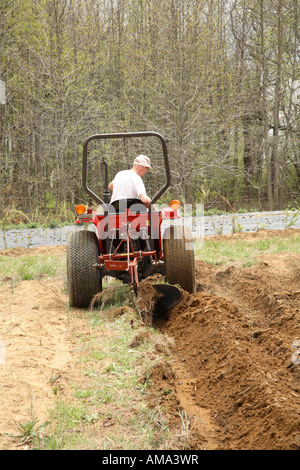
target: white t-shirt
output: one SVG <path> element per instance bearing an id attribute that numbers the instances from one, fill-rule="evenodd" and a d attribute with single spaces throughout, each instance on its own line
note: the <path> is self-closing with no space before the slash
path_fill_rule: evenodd
<path id="1" fill-rule="evenodd" d="M 113 181 L 113 190 L 111 199 L 111 203 L 118 200 L 125 199 L 139 199 L 141 194 L 146 194 L 145 186 L 141 177 L 132 170 L 124 170 L 117 173 Z"/>

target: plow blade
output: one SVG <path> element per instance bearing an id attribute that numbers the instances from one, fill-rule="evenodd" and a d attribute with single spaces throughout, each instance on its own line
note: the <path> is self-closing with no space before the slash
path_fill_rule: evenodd
<path id="1" fill-rule="evenodd" d="M 171 285 L 161 284 L 156 284 L 152 287 L 158 292 L 159 296 L 156 304 L 156 308 L 159 313 L 163 314 L 169 311 L 173 307 L 180 302 L 182 298 L 182 294 L 180 290 L 176 287 Z"/>

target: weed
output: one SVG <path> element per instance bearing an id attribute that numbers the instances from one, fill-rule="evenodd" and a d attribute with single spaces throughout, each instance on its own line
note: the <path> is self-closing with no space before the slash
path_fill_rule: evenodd
<path id="1" fill-rule="evenodd" d="M 266 240 L 261 240 L 257 241 L 255 245 L 256 249 L 263 251 L 265 251 L 269 249 L 271 245 L 271 239 L 264 239 Z"/>
<path id="2" fill-rule="evenodd" d="M 178 410 L 178 414 L 180 418 L 181 424 L 180 440 L 182 448 L 180 449 L 185 450 L 188 444 L 190 436 L 190 421 L 185 410 L 183 410 L 179 408 Z"/>
<path id="3" fill-rule="evenodd" d="M 94 413 L 90 415 L 88 414 L 84 416 L 83 415 L 83 420 L 88 423 L 94 423 L 99 420 L 99 413 Z"/>
<path id="4" fill-rule="evenodd" d="M 293 227 L 296 223 L 299 217 L 300 213 L 300 208 L 296 209 L 287 209 L 285 212 L 285 217 L 284 221 L 285 225 L 285 228 L 289 228 Z"/>
<path id="5" fill-rule="evenodd" d="M 55 219 L 51 219 L 47 225 L 50 228 L 56 228 L 60 226 L 60 223 Z"/>
<path id="6" fill-rule="evenodd" d="M 87 389 L 81 389 L 83 390 L 78 390 L 75 392 L 75 396 L 79 398 L 88 398 L 92 396 L 93 396 L 93 390 Z"/>
<path id="7" fill-rule="evenodd" d="M 34 442 L 38 442 L 44 438 L 45 427 L 49 424 L 49 422 L 45 422 L 38 425 L 38 421 L 37 418 L 32 418 L 31 420 L 24 422 L 20 422 L 16 423 L 16 425 L 18 432 L 17 434 L 13 434 L 3 433 L 3 435 L 13 437 L 19 438 L 22 444 L 31 444 Z"/>
<path id="8" fill-rule="evenodd" d="M 62 439 L 58 437 L 54 436 L 45 436 L 43 439 L 41 447 L 45 449 L 46 450 L 60 450 L 62 446 Z"/>
<path id="9" fill-rule="evenodd" d="M 43 434 L 45 426 L 49 423 L 46 422 L 39 425 L 38 424 L 38 420 L 35 418 L 31 420 L 24 423 L 17 423 L 17 426 L 20 432 L 19 436 L 21 440 L 22 443 L 32 443 L 34 439 L 39 439 L 43 438 Z"/>
<path id="10" fill-rule="evenodd" d="M 238 222 L 237 221 L 235 216 L 233 216 L 232 221 L 232 229 L 233 233 L 241 233 L 243 230 L 243 226 Z"/>
<path id="11" fill-rule="evenodd" d="M 254 260 L 249 260 L 251 261 L 247 261 L 241 264 L 243 265 L 240 267 L 244 268 L 248 268 L 254 266 L 257 262 Z"/>
<path id="12" fill-rule="evenodd" d="M 218 210 L 220 209 L 212 208 L 214 209 L 210 209 L 204 212 L 204 215 L 207 216 L 224 215 L 224 211 Z"/>
<path id="13" fill-rule="evenodd" d="M 97 372 L 96 372 L 92 370 L 93 371 L 88 371 L 84 372 L 85 375 L 91 378 L 93 377 L 97 377 Z"/>

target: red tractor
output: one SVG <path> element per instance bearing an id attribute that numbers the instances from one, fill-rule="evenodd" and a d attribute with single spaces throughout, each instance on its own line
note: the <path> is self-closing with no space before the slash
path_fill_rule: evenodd
<path id="1" fill-rule="evenodd" d="M 101 208 L 95 211 L 82 205 L 76 207 L 78 224 L 94 224 L 97 231 L 85 230 L 75 230 L 69 237 L 67 248 L 67 276 L 70 307 L 87 308 L 96 294 L 102 291 L 102 279 L 106 276 L 111 276 L 125 283 L 131 283 L 136 293 L 140 281 L 158 273 L 164 275 L 166 283 L 152 285 L 160 294 L 160 309 L 165 312 L 180 300 L 181 292 L 176 285 L 190 293 L 195 293 L 195 267 L 192 235 L 189 227 L 185 226 L 179 212 L 179 201 L 172 201 L 170 206 L 157 211 L 154 204 L 170 186 L 170 172 L 166 142 L 160 134 L 155 132 L 135 132 L 131 133 L 97 134 L 90 136 L 85 142 L 83 148 L 83 163 L 82 182 L 84 190 Z M 88 187 L 87 182 L 88 145 L 92 140 L 109 139 L 126 139 L 136 137 L 153 137 L 161 140 L 166 176 L 166 182 L 154 196 L 149 209 L 139 200 L 122 200 L 113 205 L 109 203 L 109 196 L 106 161 L 102 160 L 105 167 L 105 188 L 103 200 Z"/>

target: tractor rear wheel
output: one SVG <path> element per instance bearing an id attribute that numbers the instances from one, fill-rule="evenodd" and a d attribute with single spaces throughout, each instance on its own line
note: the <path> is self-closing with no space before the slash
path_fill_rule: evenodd
<path id="1" fill-rule="evenodd" d="M 99 242 L 96 233 L 85 230 L 72 232 L 68 240 L 67 251 L 67 277 L 69 301 L 71 307 L 84 308 L 88 308 L 93 298 L 97 293 L 102 291 L 102 280 L 99 271 L 94 266 L 98 261 L 98 257 L 100 252 L 99 247 Z"/>
<path id="2" fill-rule="evenodd" d="M 189 227 L 172 225 L 174 226 L 167 227 L 164 232 L 163 239 L 164 258 L 166 279 L 172 285 L 178 284 L 183 289 L 190 293 L 195 293 L 196 289 L 195 270 L 195 264 L 192 234 Z"/>

